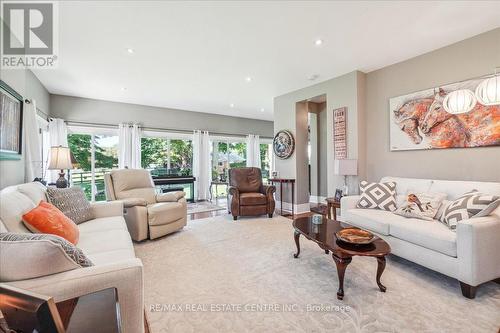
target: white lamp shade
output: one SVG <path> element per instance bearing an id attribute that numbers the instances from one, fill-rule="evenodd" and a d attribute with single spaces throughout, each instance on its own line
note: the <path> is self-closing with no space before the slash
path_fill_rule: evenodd
<path id="1" fill-rule="evenodd" d="M 462 89 L 460 90 L 453 91 L 446 95 L 443 101 L 443 106 L 448 113 L 455 114 L 459 114 L 466 113 L 470 111 L 474 108 L 477 103 L 477 100 L 474 93 L 468 89 Z"/>
<path id="2" fill-rule="evenodd" d="M 496 76 L 486 79 L 479 84 L 476 89 L 475 94 L 476 97 L 479 102 L 480 103 L 487 106 L 496 105 L 500 105 L 500 76 Z"/>
<path id="3" fill-rule="evenodd" d="M 335 174 L 340 175 L 346 176 L 353 175 L 357 175 L 358 170 L 357 169 L 357 160 L 355 159 L 344 159 L 340 160 L 335 160 L 334 169 Z"/>
<path id="4" fill-rule="evenodd" d="M 73 166 L 71 162 L 71 156 L 69 147 L 56 146 L 58 147 L 50 147 L 50 157 L 48 169 L 61 170 L 69 169 L 73 169 Z"/>

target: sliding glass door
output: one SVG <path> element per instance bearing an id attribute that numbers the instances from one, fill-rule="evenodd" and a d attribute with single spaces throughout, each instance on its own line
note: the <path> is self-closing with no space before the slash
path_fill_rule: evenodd
<path id="1" fill-rule="evenodd" d="M 115 130 L 108 130 L 98 131 L 98 129 L 70 129 L 70 134 L 68 134 L 68 144 L 75 160 L 74 169 L 70 171 L 70 177 L 71 185 L 81 187 L 84 191 L 88 199 L 92 201 L 106 201 L 104 179 L 104 174 L 115 168 L 118 168 L 118 136 Z"/>

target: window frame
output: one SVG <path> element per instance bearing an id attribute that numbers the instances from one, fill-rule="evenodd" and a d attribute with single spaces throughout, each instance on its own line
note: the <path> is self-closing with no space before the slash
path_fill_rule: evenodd
<path id="1" fill-rule="evenodd" d="M 90 143 L 91 159 L 91 195 L 90 202 L 96 202 L 96 190 L 95 161 L 95 138 L 97 135 L 102 136 L 115 136 L 119 137 L 119 133 L 118 128 L 96 127 L 79 126 L 67 125 L 67 135 L 75 134 L 86 135 L 90 135 L 91 137 Z M 70 178 L 71 186 L 73 186 L 73 177 Z M 119 154 L 119 144 L 118 146 L 118 156 Z M 71 176 L 71 170 L 70 173 Z"/>

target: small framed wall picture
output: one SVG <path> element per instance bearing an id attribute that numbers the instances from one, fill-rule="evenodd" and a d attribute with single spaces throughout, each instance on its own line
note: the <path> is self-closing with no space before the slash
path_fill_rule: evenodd
<path id="1" fill-rule="evenodd" d="M 340 201 L 343 195 L 343 193 L 342 189 L 336 189 L 334 197 L 335 201 L 341 202 Z"/>

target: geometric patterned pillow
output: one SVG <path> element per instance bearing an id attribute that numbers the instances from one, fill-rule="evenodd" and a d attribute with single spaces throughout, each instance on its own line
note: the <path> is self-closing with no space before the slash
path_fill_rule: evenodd
<path id="1" fill-rule="evenodd" d="M 472 191 L 464 194 L 455 200 L 450 202 L 444 210 L 442 215 L 440 221 L 446 224 L 450 229 L 455 230 L 459 221 L 468 219 L 472 217 L 476 217 L 487 216 L 500 205 L 500 197 L 498 196 L 484 194 L 476 191 Z"/>
<path id="2" fill-rule="evenodd" d="M 29 279 L 54 274 L 79 268 L 93 266 L 92 262 L 89 260 L 81 250 L 63 238 L 55 235 L 43 234 L 19 233 L 0 233 L 0 261 L 2 266 L 0 270 L 0 281 L 8 282 Z"/>
<path id="3" fill-rule="evenodd" d="M 47 187 L 47 195 L 50 203 L 59 209 L 65 215 L 77 224 L 93 219 L 94 217 L 93 211 L 89 202 L 88 202 L 82 189 L 78 187 L 64 188 Z"/>
<path id="4" fill-rule="evenodd" d="M 396 204 L 396 182 L 378 183 L 369 183 L 366 181 L 361 181 L 360 186 L 361 196 L 357 204 L 357 208 L 371 208 L 380 209 L 388 211 L 394 211 L 397 209 Z"/>
<path id="5" fill-rule="evenodd" d="M 73 262 L 81 267 L 89 267 L 94 265 L 87 257 L 80 248 L 76 247 L 65 239 L 59 236 L 50 234 L 42 234 L 20 233 L 0 233 L 0 242 L 25 242 L 25 243 L 42 241 L 49 242 L 56 246 L 60 247 L 65 253 Z"/>

